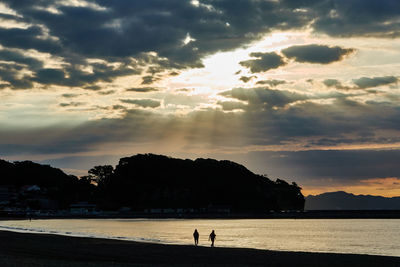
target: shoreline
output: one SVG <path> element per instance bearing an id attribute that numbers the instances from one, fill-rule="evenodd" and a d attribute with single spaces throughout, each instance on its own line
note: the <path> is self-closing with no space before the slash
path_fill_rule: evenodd
<path id="1" fill-rule="evenodd" d="M 33 219 L 400 219 L 400 210 L 308 210 L 306 211 L 291 211 L 281 212 L 259 213 L 185 213 L 181 214 L 177 213 L 156 213 L 128 212 L 124 213 L 112 212 L 107 212 L 91 214 L 52 214 L 44 213 L 40 214 L 31 213 L 30 215 L 26 213 L 22 214 L 4 213 L 0 214 L 0 220 L 18 220 L 29 219 L 29 215 Z"/>
<path id="2" fill-rule="evenodd" d="M 43 235 L 57 236 L 77 238 L 81 238 L 98 239 L 120 241 L 129 242 L 133 242 L 141 244 L 169 245 L 178 246 L 193 246 L 186 243 L 171 242 L 153 241 L 149 239 L 137 238 L 112 237 L 74 234 L 73 232 L 66 233 L 53 231 L 49 232 L 30 230 L 15 228 L 9 228 L 0 226 L 0 232 L 10 232 L 22 234 Z M 225 246 L 218 246 L 218 248 L 246 249 L 251 249 L 263 251 L 287 252 L 300 253 L 323 254 L 348 255 L 371 256 L 386 257 L 390 257 L 399 258 L 400 261 L 400 256 L 387 255 L 375 254 L 363 254 L 340 252 L 318 251 L 287 250 L 271 250 L 260 248 L 245 247 Z M 210 245 L 199 244 L 198 247 L 210 247 Z"/>
<path id="3" fill-rule="evenodd" d="M 400 266 L 400 257 L 348 254 L 279 251 L 264 250 L 245 248 L 209 247 L 203 246 L 160 244 L 143 242 L 96 238 L 67 236 L 50 234 L 24 233 L 0 230 L 0 266 L 129 266 L 138 265 L 147 266 L 162 265 L 166 266 L 173 265 L 191 265 L 204 266 L 208 265 L 231 266 L 267 265 L 272 266 L 394 266 Z"/>

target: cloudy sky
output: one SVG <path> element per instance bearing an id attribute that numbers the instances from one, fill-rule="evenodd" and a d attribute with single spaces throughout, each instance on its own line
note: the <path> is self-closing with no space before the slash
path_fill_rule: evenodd
<path id="1" fill-rule="evenodd" d="M 337 190 L 344 190 L 355 193 L 391 196 L 400 195 L 400 8 L 399 0 L 145 0 L 128 1 L 120 0 L 0 0 L 0 158 L 11 160 L 32 160 L 62 168 L 68 172 L 80 175 L 93 166 L 107 163 L 116 164 L 120 157 L 143 153 L 154 153 L 187 158 L 207 157 L 235 160 L 257 173 L 297 182 L 305 195 Z"/>

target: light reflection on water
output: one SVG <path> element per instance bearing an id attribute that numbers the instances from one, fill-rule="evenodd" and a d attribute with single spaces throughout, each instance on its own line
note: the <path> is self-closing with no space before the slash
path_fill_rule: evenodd
<path id="1" fill-rule="evenodd" d="M 400 220 L 391 219 L 304 219 L 300 220 L 290 219 L 245 219 L 235 220 L 229 219 L 225 220 L 217 219 L 162 219 L 158 220 L 152 219 L 55 219 L 53 220 L 42 220 L 0 221 L 0 229 L 52 233 L 68 235 L 111 238 L 141 241 L 180 244 L 193 244 L 192 233 L 196 227 L 200 234 L 200 245 L 209 246 L 208 235 L 214 229 L 217 235 L 216 246 L 243 247 L 274 250 L 324 252 L 400 256 Z"/>

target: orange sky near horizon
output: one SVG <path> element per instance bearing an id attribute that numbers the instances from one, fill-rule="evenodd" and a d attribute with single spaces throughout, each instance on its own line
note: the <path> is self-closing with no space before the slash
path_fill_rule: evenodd
<path id="1" fill-rule="evenodd" d="M 353 185 L 321 186 L 303 186 L 302 192 L 304 196 L 313 195 L 317 195 L 328 192 L 344 191 L 356 195 L 368 195 L 390 197 L 400 197 L 400 178 L 394 177 L 389 177 L 385 178 L 380 178 L 360 180 L 360 184 Z"/>

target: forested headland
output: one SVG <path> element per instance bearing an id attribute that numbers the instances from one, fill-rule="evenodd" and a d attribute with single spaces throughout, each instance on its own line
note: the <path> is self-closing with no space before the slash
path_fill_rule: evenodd
<path id="1" fill-rule="evenodd" d="M 62 170 L 46 165 L 42 165 L 30 161 L 14 162 L 0 161 L 0 207 L 11 207 L 23 209 L 69 209 L 71 204 L 84 202 L 96 205 L 96 209 L 110 211 L 124 209 L 141 212 L 157 209 L 164 209 L 197 212 L 260 212 L 288 210 L 304 210 L 304 197 L 301 192 L 301 188 L 295 183 L 289 183 L 280 179 L 272 180 L 265 176 L 255 174 L 243 166 L 232 161 L 208 159 L 198 159 L 194 160 L 173 158 L 161 155 L 147 154 L 139 154 L 131 157 L 121 158 L 118 164 L 114 167 L 110 165 L 96 166 L 88 171 L 88 175 L 80 177 L 65 174 Z"/>

